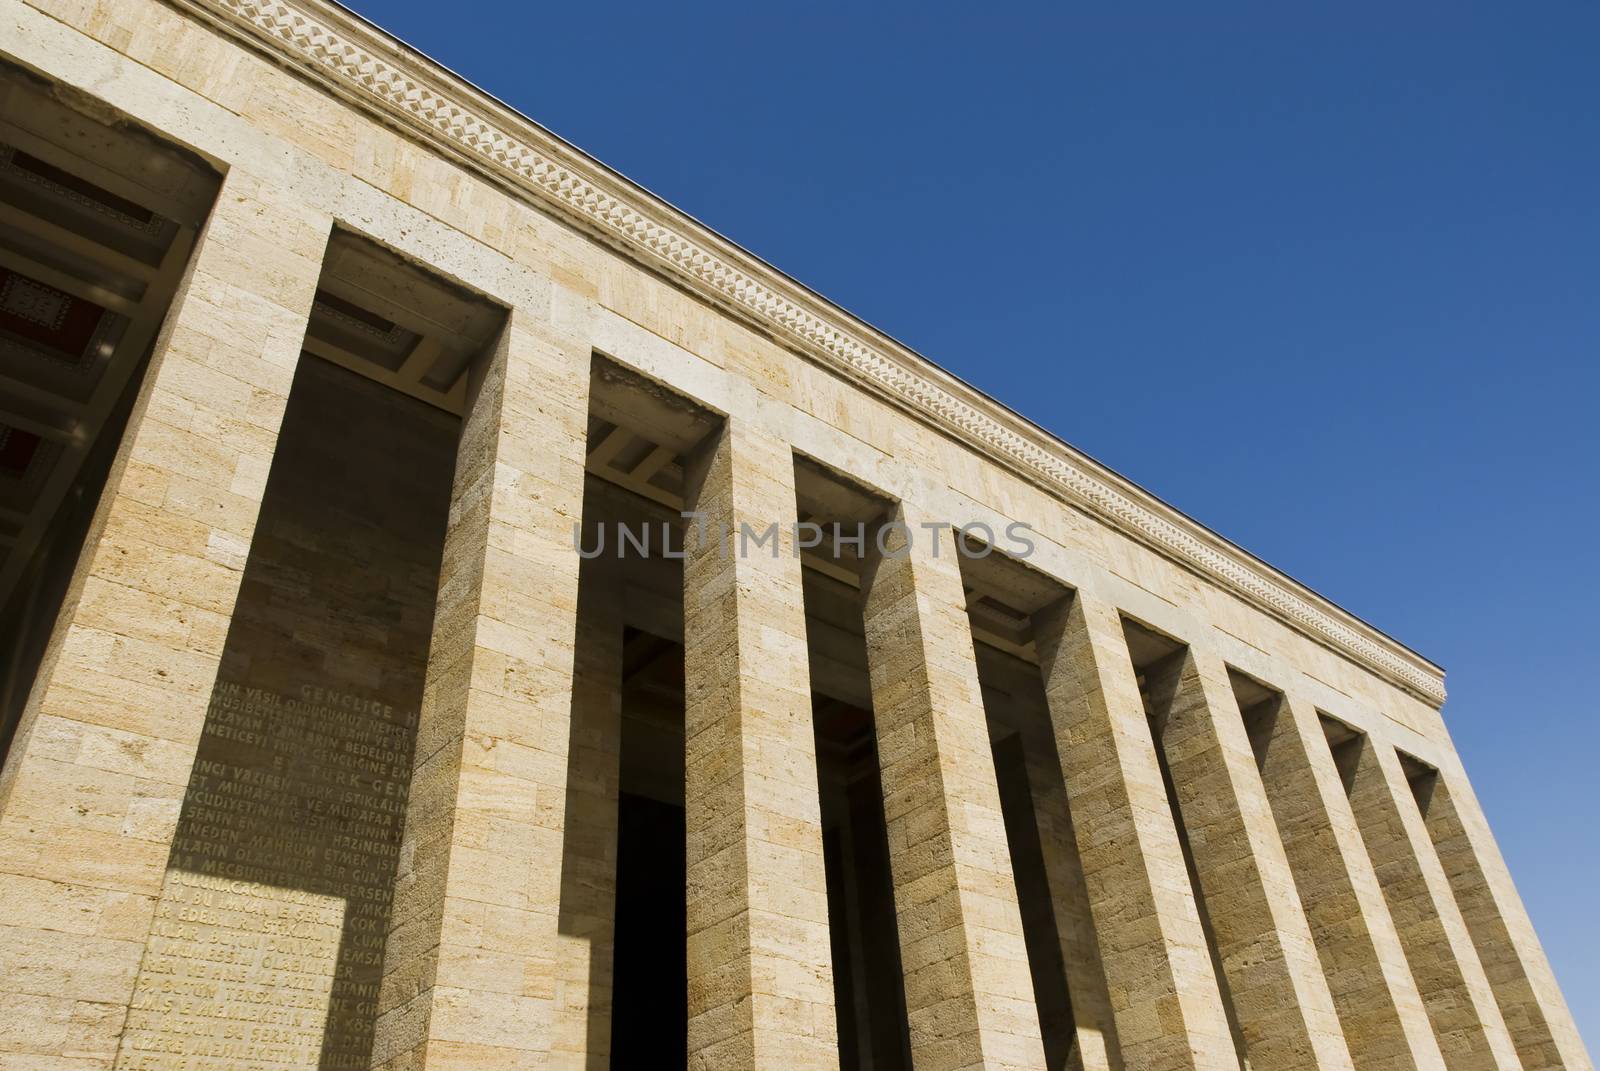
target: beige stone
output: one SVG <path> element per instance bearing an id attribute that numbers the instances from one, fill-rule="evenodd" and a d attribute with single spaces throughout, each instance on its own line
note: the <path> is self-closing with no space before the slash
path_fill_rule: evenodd
<path id="1" fill-rule="evenodd" d="M 1131 1067 L 1236 1069 L 1238 1062 L 1209 956 L 1119 618 L 1110 604 L 1081 589 L 1036 625 L 1048 701 L 1073 822 L 1123 1058 Z"/>
<path id="2" fill-rule="evenodd" d="M 1002 1069 L 1043 1066 L 1043 1052 L 989 744 L 951 531 L 923 528 L 927 516 L 902 505 L 864 588 L 865 627 L 913 1056 L 919 1067 Z"/>
<path id="3" fill-rule="evenodd" d="M 588 353 L 513 309 L 462 430 L 416 757 L 376 1030 L 375 1068 L 454 1067 L 464 1058 L 483 1068 L 524 1068 L 535 1053 L 551 1052 L 562 1012 L 556 1001 L 559 889 L 579 560 L 571 552 L 571 525 L 581 518 L 582 406 Z M 473 921 L 488 908 L 510 911 L 510 941 L 489 942 Z M 534 524 L 523 523 L 519 503 L 535 496 L 546 505 Z M 562 392 L 531 391 L 529 379 L 565 385 Z M 537 465 L 522 462 L 534 437 L 543 445 Z"/>
<path id="4" fill-rule="evenodd" d="M 1184 831 L 1233 1005 L 1252 1068 L 1350 1068 L 1351 1060 L 1317 956 L 1225 667 L 1212 651 L 1191 645 L 1150 671 L 1147 685 L 1152 713 L 1181 814 Z"/>
<path id="5" fill-rule="evenodd" d="M 241 168 L 229 174 L 156 345 L 144 386 L 0 780 L 0 868 L 9 878 L 0 914 L 6 921 L 0 991 L 21 1002 L 12 1030 L 20 1050 L 43 1058 L 60 1054 L 42 1020 L 31 1030 L 27 1016 L 52 1014 L 54 1005 L 20 1000 L 25 996 L 78 1002 L 70 1024 L 123 1020 L 146 936 L 137 924 L 105 936 L 60 930 L 32 906 L 40 888 L 77 903 L 89 917 L 103 916 L 129 897 L 150 900 L 158 891 L 222 646 L 221 629 L 209 628 L 198 646 L 187 626 L 188 616 L 226 618 L 237 594 L 241 563 L 219 562 L 202 537 L 184 552 L 172 548 L 168 531 L 192 530 L 199 538 L 217 530 L 186 516 L 183 504 L 154 503 L 142 480 L 121 492 L 127 473 L 150 470 L 177 474 L 208 458 L 226 472 L 247 459 L 270 461 L 272 438 L 219 441 L 165 424 L 153 414 L 168 408 L 198 411 L 216 403 L 211 393 L 195 392 L 189 372 L 202 367 L 241 390 L 253 379 L 273 385 L 261 419 L 270 426 L 282 417 L 295 349 L 294 332 L 306 318 L 330 219 L 306 207 L 276 207 L 283 195 Z M 204 334 L 221 310 L 247 306 L 264 317 L 264 331 L 225 343 Z M 241 251 L 271 245 L 279 270 L 267 273 L 240 256 Z M 113 1046 L 97 1047 L 106 1067 Z M 161 617 L 185 622 L 163 629 Z M 74 1026 L 67 1045 L 80 1044 Z"/>
<path id="6" fill-rule="evenodd" d="M 1426 791 L 1429 797 L 1425 813 L 1426 825 L 1525 1070 L 1552 1068 L 1586 1069 L 1591 1066 L 1554 978 L 1479 805 L 1463 773 L 1440 773 Z"/>
<path id="7" fill-rule="evenodd" d="M 795 515 L 793 460 L 790 448 L 734 420 L 692 461 L 690 505 L 701 516 L 685 536 L 684 593 L 689 1062 L 691 1068 L 838 1067 L 817 782 L 800 565 L 789 541 L 762 548 L 746 538 Z"/>
<path id="8" fill-rule="evenodd" d="M 1316 890 L 1316 895 L 1302 900 L 1357 1069 L 1438 1070 L 1445 1065 L 1349 803 L 1313 707 L 1294 695 L 1269 700 L 1252 725 L 1263 759 L 1262 778 L 1298 887 Z"/>
<path id="9" fill-rule="evenodd" d="M 1350 741 L 1343 755 L 1352 806 L 1412 971 L 1449 1067 L 1510 1069 L 1522 1067 L 1491 991 L 1394 749 L 1380 741 L 1360 738 Z"/>
<path id="10" fill-rule="evenodd" d="M 367 872 L 351 888 L 393 890 L 376 1002 L 329 1012 L 376 1034 L 375 1068 L 576 1068 L 608 1064 L 626 629 L 686 645 L 690 1045 L 696 1067 L 836 1067 L 840 1040 L 812 704 L 823 694 L 807 662 L 848 678 L 808 630 L 800 561 L 786 535 L 776 557 L 691 554 L 679 603 L 580 562 L 570 546 L 593 448 L 620 414 L 594 411 L 586 387 L 596 352 L 723 420 L 696 473 L 678 449 L 625 457 L 635 495 L 669 516 L 683 503 L 759 527 L 795 519 L 797 453 L 900 503 L 913 527 L 1026 522 L 1036 539 L 1028 564 L 1071 596 L 1029 621 L 1011 656 L 1039 661 L 1053 740 L 1030 739 L 1028 782 L 1075 1028 L 1072 1068 L 1238 1068 L 1233 1020 L 1253 1067 L 1377 1068 L 1592 1068 L 1444 726 L 1443 670 L 1280 574 L 325 0 L 0 0 L 7 92 L 37 77 L 47 100 L 227 176 L 169 312 L 64 603 L 37 611 L 49 643 L 0 777 L 0 1069 L 158 1067 L 179 1037 L 155 1002 L 173 912 L 210 909 L 181 866 L 207 773 L 196 760 L 220 684 L 250 670 L 296 685 L 327 660 L 364 695 L 389 688 L 382 623 L 360 628 L 295 615 L 295 564 L 278 559 L 275 653 L 250 665 L 223 663 L 248 561 L 316 538 L 259 531 L 289 389 L 308 352 L 464 420 L 437 591 L 394 612 L 434 615 L 410 778 L 382 779 L 408 800 L 393 881 Z M 961 569 L 920 542 L 910 557 L 880 561 L 865 593 L 867 688 L 849 699 L 877 729 L 909 1031 L 919 1068 L 1042 1066 L 1040 1014 L 1064 1020 L 1034 992 L 978 682 Z M 424 383 L 397 331 L 426 304 L 399 300 L 347 330 L 395 346 L 382 365 L 307 336 L 331 227 L 377 246 L 402 267 L 513 311 L 474 394 Z M 4 134 L 119 196 L 164 202 L 161 176 L 109 167 L 93 139 L 56 137 L 45 109 L 11 109 Z M 1159 755 L 1121 629 L 1125 615 L 1181 642 L 1192 658 Z M 1258 773 L 1227 683 L 1233 668 L 1285 693 Z M 321 966 L 342 897 L 281 889 L 243 901 L 262 911 L 300 910 Z M 1317 722 L 1319 708 L 1365 737 L 1347 798 Z M 1425 813 L 1412 797 L 1395 746 L 1439 769 Z M 311 752 L 340 738 L 285 721 L 274 729 Z M 140 269 L 125 254 L 104 263 L 171 284 L 183 259 Z M 302 785 L 265 800 L 268 815 L 313 799 Z M 384 596 L 376 566 L 337 579 Z M 462 320 L 437 323 L 429 347 L 470 334 Z M 1163 756 L 1174 774 L 1175 817 L 1160 774 Z M 108 307 L 135 309 L 130 295 L 103 288 Z M 60 237 L 51 219 L 5 218 Z M 379 906 L 340 915 L 367 925 Z M 197 921 L 200 937 L 237 930 Z"/>

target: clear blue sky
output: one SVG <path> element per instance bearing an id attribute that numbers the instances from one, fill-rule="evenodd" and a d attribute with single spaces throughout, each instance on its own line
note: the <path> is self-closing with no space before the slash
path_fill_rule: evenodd
<path id="1" fill-rule="evenodd" d="M 1446 718 L 1582 1030 L 1600 1046 L 1600 933 L 1592 914 L 1600 863 L 1596 528 L 1600 510 L 1600 5 L 1576 4 L 1101 5 L 565 4 L 454 0 L 445 19 L 437 0 L 357 0 L 357 9 L 596 156 L 1449 669 Z"/>

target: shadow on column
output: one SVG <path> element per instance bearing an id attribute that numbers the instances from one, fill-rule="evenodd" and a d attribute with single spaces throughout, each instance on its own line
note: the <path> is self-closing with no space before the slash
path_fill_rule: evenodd
<path id="1" fill-rule="evenodd" d="M 246 1040 L 329 1071 L 368 1065 L 394 876 L 398 857 L 450 490 L 457 420 L 331 365 L 307 357 L 300 363 L 177 830 L 130 1018 L 130 1031 L 153 1014 L 165 1031 L 194 1029 L 243 1061 Z M 171 981 L 192 976 L 183 992 L 216 1000 L 216 1008 L 193 1023 L 159 997 Z"/>

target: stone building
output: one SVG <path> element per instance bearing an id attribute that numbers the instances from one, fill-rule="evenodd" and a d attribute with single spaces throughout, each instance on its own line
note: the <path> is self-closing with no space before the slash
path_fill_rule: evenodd
<path id="1" fill-rule="evenodd" d="M 5 763 L 0 782 L 0 1070 L 96 1069 L 952 1068 L 1588 1070 L 1592 1066 L 1441 719 L 1441 669 L 1153 498 L 328 0 L 0 0 L 0 557 Z"/>

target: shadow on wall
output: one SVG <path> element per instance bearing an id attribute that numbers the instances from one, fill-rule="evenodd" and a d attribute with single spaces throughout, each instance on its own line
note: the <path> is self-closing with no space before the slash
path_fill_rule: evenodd
<path id="1" fill-rule="evenodd" d="M 406 806 L 459 427 L 458 419 L 308 356 L 297 371 L 257 526 L 139 976 L 123 1049 L 202 1056 L 285 1067 L 366 1068 L 370 1060 L 384 947 Z M 249 501 L 217 489 L 218 510 L 247 510 Z"/>

